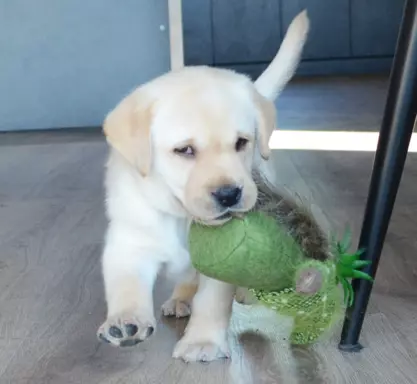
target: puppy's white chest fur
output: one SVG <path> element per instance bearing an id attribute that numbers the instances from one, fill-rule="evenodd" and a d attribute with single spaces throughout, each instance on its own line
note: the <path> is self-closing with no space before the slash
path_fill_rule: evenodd
<path id="1" fill-rule="evenodd" d="M 187 219 L 182 219 L 174 217 L 164 217 L 164 234 L 166 234 L 164 247 L 166 248 L 167 259 L 163 261 L 166 266 L 166 272 L 173 277 L 179 276 L 186 272 L 190 266 L 190 258 L 188 250 L 188 232 L 189 224 Z"/>
<path id="2" fill-rule="evenodd" d="M 167 189 L 160 187 L 164 180 L 155 179 L 149 180 L 142 178 L 133 170 L 126 167 L 125 161 L 116 153 L 112 153 L 109 159 L 106 181 L 107 198 L 106 199 L 108 216 L 112 219 L 110 225 L 116 227 L 125 233 L 130 232 L 130 242 L 133 238 L 139 254 L 147 253 L 155 262 L 166 265 L 168 274 L 180 274 L 188 268 L 190 264 L 187 242 L 190 221 L 181 205 L 171 194 L 167 193 Z M 174 213 L 172 207 L 176 207 Z"/>

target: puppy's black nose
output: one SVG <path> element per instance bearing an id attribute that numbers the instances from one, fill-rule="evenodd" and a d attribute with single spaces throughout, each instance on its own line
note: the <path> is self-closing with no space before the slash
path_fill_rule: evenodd
<path id="1" fill-rule="evenodd" d="M 235 205 L 240 201 L 242 194 L 242 189 L 238 187 L 231 185 L 226 185 L 217 189 L 213 194 L 214 197 L 221 207 L 227 208 L 231 207 Z"/>

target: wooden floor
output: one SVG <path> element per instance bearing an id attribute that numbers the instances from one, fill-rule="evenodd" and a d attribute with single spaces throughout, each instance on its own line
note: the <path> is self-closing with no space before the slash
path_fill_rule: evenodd
<path id="1" fill-rule="evenodd" d="M 102 183 L 106 146 L 101 136 L 90 130 L 86 133 L 49 132 L 0 135 L 0 384 L 158 384 L 256 384 L 287 383 L 398 384 L 417 383 L 417 155 L 409 155 L 363 334 L 364 350 L 358 354 L 342 354 L 337 348 L 338 337 L 309 349 L 290 348 L 285 340 L 290 328 L 289 319 L 275 317 L 269 312 L 235 305 L 231 329 L 232 361 L 204 365 L 188 365 L 171 359 L 171 352 L 184 327 L 184 321 L 159 319 L 157 332 L 150 340 L 130 350 L 119 350 L 97 342 L 95 332 L 105 317 L 105 309 L 99 261 L 105 224 Z M 342 230 L 347 222 L 353 229 L 356 240 L 359 233 L 374 153 L 274 152 L 278 181 L 305 197 L 324 226 L 329 229 Z M 386 82 L 382 79 L 355 79 L 307 80 L 291 85 L 279 102 L 281 127 L 292 129 L 327 129 L 378 130 L 385 96 Z M 159 284 L 155 293 L 157 304 L 161 304 L 168 294 L 169 285 Z"/>

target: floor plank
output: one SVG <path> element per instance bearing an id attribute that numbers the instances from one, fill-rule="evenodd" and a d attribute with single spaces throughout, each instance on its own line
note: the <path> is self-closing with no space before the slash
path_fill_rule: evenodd
<path id="1" fill-rule="evenodd" d="M 102 181 L 106 147 L 103 137 L 96 131 L 66 131 L 0 134 L 0 384 L 7 384 L 151 384 L 221 384 L 225 383 L 248 384 L 290 383 L 367 384 L 417 383 L 417 257 L 417 180 L 417 155 L 409 155 L 364 328 L 362 341 L 366 348 L 360 354 L 343 354 L 337 350 L 338 333 L 328 341 L 309 349 L 289 347 L 287 340 L 292 320 L 277 316 L 263 308 L 235 305 L 231 326 L 232 361 L 204 365 L 185 364 L 171 359 L 172 348 L 184 330 L 185 321 L 158 318 L 158 331 L 150 340 L 131 350 L 119 350 L 96 342 L 95 331 L 104 318 L 105 309 L 99 262 L 106 222 L 103 211 Z M 347 152 L 274 151 L 275 180 L 282 186 L 304 198 L 325 230 L 341 232 L 349 223 L 356 243 L 360 230 L 374 154 Z M 321 129 L 378 130 L 386 91 L 386 78 L 335 78 L 331 79 L 306 79 L 292 84 L 278 102 L 280 125 L 286 129 Z M 166 298 L 171 284 L 162 281 L 155 289 L 156 308 Z"/>

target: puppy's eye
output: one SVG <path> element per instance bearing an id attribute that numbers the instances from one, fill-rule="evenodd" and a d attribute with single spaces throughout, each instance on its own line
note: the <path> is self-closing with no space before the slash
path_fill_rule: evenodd
<path id="1" fill-rule="evenodd" d="M 238 138 L 238 140 L 236 142 L 235 147 L 236 151 L 240 151 L 244 150 L 246 146 L 248 143 L 248 139 L 244 138 Z"/>
<path id="2" fill-rule="evenodd" d="M 176 148 L 174 149 L 174 153 L 186 157 L 195 157 L 196 152 L 194 148 L 191 146 L 183 146 L 185 147 Z"/>

